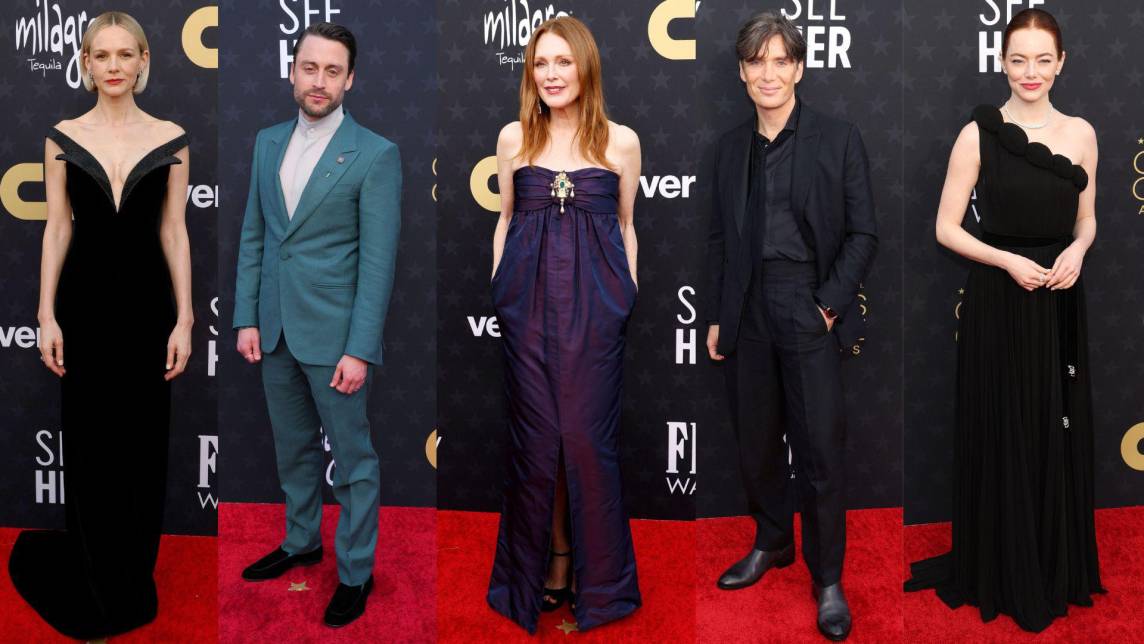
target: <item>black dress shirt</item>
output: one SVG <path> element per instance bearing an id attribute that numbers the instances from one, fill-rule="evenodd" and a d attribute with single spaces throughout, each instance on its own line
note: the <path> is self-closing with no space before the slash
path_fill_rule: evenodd
<path id="1" fill-rule="evenodd" d="M 797 130 L 800 106 L 796 99 L 795 107 L 780 133 L 771 141 L 757 131 L 753 132 L 753 139 L 750 158 L 747 219 L 752 223 L 752 248 L 755 261 L 777 259 L 802 262 L 809 262 L 815 259 L 813 251 L 808 247 L 797 225 L 791 203 L 791 187 L 793 172 L 794 135 Z"/>

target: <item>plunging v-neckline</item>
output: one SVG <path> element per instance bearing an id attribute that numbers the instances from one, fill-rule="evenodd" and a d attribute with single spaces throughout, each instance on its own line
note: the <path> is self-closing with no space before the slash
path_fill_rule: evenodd
<path id="1" fill-rule="evenodd" d="M 57 128 L 53 127 L 52 131 L 60 136 L 76 150 L 86 156 L 94 167 L 89 167 L 77 162 L 76 165 L 90 174 L 100 184 L 113 207 L 114 211 L 118 215 L 129 194 L 135 183 L 154 167 L 144 171 L 140 170 L 144 163 L 160 152 L 164 152 L 174 144 L 179 143 L 179 148 L 185 146 L 186 133 L 181 134 L 168 141 L 153 148 L 145 154 L 132 166 L 123 182 L 118 200 L 116 200 L 108 171 L 102 162 L 91 152 L 85 147 Z M 160 164 L 154 168 L 181 163 L 180 159 L 168 154 L 174 160 L 170 163 Z M 55 158 L 68 157 L 68 150 L 64 150 L 64 154 Z M 97 175 L 95 169 L 99 171 Z"/>

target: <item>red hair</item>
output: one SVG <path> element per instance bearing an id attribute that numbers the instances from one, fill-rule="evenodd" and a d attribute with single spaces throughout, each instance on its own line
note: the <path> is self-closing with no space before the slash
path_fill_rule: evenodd
<path id="1" fill-rule="evenodd" d="M 1063 54 L 1061 30 L 1055 18 L 1049 12 L 1034 8 L 1029 8 L 1021 11 L 1014 15 L 1004 31 L 1002 47 L 1002 56 L 1007 52 L 1010 38 L 1013 32 L 1022 29 L 1038 29 L 1049 32 L 1053 37 L 1058 58 Z"/>
<path id="2" fill-rule="evenodd" d="M 532 75 L 536 46 L 543 34 L 550 33 L 560 37 L 569 43 L 578 72 L 580 84 L 580 122 L 576 138 L 581 155 L 587 160 L 607 168 L 611 167 L 605 156 L 609 138 L 609 129 L 602 89 L 600 54 L 592 34 L 584 23 L 572 16 L 560 16 L 548 20 L 535 29 L 526 48 L 520 88 L 520 121 L 524 138 L 518 156 L 530 164 L 534 158 L 542 152 L 549 140 L 549 111 L 540 107 L 541 99 Z"/>

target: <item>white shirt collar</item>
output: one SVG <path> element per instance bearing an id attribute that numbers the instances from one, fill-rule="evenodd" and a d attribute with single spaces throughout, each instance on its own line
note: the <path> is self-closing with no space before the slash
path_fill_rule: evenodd
<path id="1" fill-rule="evenodd" d="M 315 121 L 310 121 L 299 108 L 297 130 L 308 138 L 319 137 L 332 134 L 340 125 L 344 116 L 343 106 L 339 105 L 335 110 Z"/>

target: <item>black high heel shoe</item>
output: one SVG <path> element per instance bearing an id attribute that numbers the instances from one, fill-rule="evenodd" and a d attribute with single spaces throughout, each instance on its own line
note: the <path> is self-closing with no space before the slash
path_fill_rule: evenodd
<path id="1" fill-rule="evenodd" d="M 550 612 L 558 610 L 566 601 L 570 603 L 573 599 L 573 593 L 570 584 L 558 589 L 544 588 L 541 608 L 543 612 Z M 570 557 L 571 551 L 560 553 L 551 550 L 550 555 L 553 557 Z M 553 601 L 548 601 L 547 598 L 551 598 Z"/>

